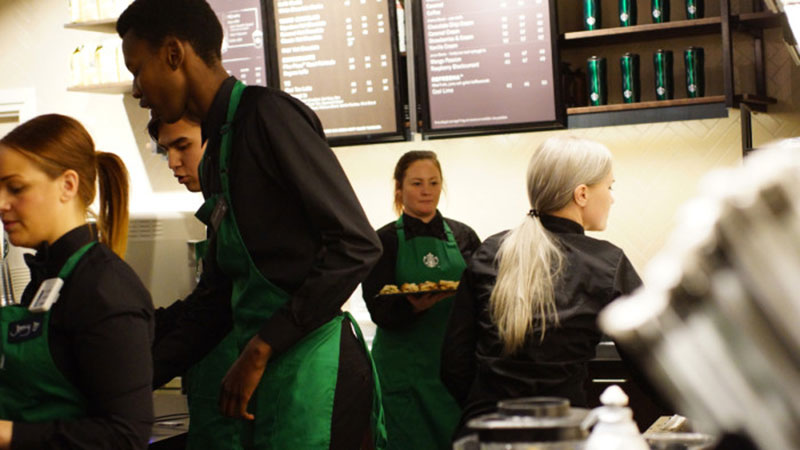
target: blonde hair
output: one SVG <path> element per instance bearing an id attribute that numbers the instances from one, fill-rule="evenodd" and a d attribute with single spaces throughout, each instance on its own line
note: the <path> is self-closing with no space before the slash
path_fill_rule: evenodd
<path id="1" fill-rule="evenodd" d="M 512 354 L 521 348 L 529 334 L 537 327 L 541 328 L 540 339 L 543 339 L 548 321 L 558 325 L 554 286 L 563 266 L 563 256 L 557 244 L 538 218 L 529 214 L 520 225 L 505 236 L 497 254 L 498 276 L 490 297 L 489 307 L 492 320 L 497 325 L 505 354 Z M 527 173 L 527 188 L 531 209 L 544 214 L 562 209 L 572 201 L 574 189 L 583 184 L 590 186 L 599 182 L 611 172 L 611 154 L 604 145 L 584 139 L 569 136 L 549 138 L 534 151 L 529 163 Z"/>
<path id="2" fill-rule="evenodd" d="M 100 208 L 97 218 L 100 241 L 107 245 L 120 257 L 124 257 L 127 243 L 128 221 L 128 197 L 129 193 L 128 174 L 124 164 L 118 156 L 111 153 L 96 151 L 91 137 L 82 125 L 76 120 L 70 117 L 56 114 L 49 114 L 36 117 L 18 126 L 0 140 L 1 144 L 21 153 L 33 161 L 35 165 L 52 179 L 57 178 L 67 170 L 74 170 L 79 176 L 78 196 L 87 214 L 96 194 L 96 181 L 99 185 L 100 199 Z"/>

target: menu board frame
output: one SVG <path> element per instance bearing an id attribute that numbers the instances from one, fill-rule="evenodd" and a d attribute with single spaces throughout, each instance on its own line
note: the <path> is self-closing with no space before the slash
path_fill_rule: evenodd
<path id="1" fill-rule="evenodd" d="M 401 62 L 398 41 L 398 33 L 397 14 L 394 1 L 386 0 L 388 12 L 388 25 L 391 41 L 393 72 L 394 81 L 393 86 L 395 102 L 394 110 L 396 130 L 394 132 L 368 133 L 354 135 L 327 137 L 330 147 L 406 141 L 411 139 L 406 108 L 408 103 L 408 97 L 407 89 L 403 89 L 403 82 L 407 78 L 400 73 Z M 280 69 L 278 56 L 277 31 L 275 9 L 275 3 L 280 0 L 261 0 L 263 9 L 265 37 L 265 45 L 268 86 L 280 89 Z"/>
<path id="2" fill-rule="evenodd" d="M 405 0 L 412 3 L 415 75 L 416 83 L 416 94 L 419 117 L 419 130 L 422 134 L 424 139 L 446 138 L 556 129 L 566 128 L 567 120 L 566 109 L 562 96 L 561 78 L 559 70 L 560 62 L 558 44 L 559 38 L 556 0 L 547 0 L 550 13 L 550 35 L 551 67 L 553 78 L 554 105 L 555 109 L 555 119 L 551 121 L 527 122 L 504 124 L 466 126 L 441 129 L 432 127 L 432 122 L 428 81 L 429 70 L 427 62 L 427 49 L 425 43 L 425 30 L 423 24 L 423 0 Z"/>
<path id="3" fill-rule="evenodd" d="M 266 37 L 262 34 L 266 32 L 266 23 L 264 9 L 264 0 L 255 0 L 248 2 L 254 4 L 258 3 L 261 8 L 259 20 L 261 25 L 262 35 L 262 48 L 264 60 L 263 72 L 263 81 L 265 85 L 269 85 L 269 69 L 266 49 L 267 43 L 263 41 Z M 223 13 L 232 11 L 231 10 L 219 8 L 224 1 L 225 0 L 209 0 L 209 5 L 214 12 L 218 17 L 221 24 L 225 29 L 224 17 L 220 17 Z M 244 79 L 231 70 L 229 73 L 249 85 L 251 84 L 251 80 Z M 222 58 L 223 64 L 226 58 L 226 54 L 223 53 Z M 253 83 L 254 86 L 260 86 L 262 85 Z M 225 71 L 229 70 L 227 66 Z"/>

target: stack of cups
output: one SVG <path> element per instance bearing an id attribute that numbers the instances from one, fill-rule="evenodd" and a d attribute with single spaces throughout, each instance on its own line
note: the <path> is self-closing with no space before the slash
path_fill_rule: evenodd
<path id="1" fill-rule="evenodd" d="M 600 0 L 583 0 L 583 6 L 584 20 L 583 22 L 585 30 L 595 30 L 601 28 L 601 4 Z"/>
<path id="2" fill-rule="evenodd" d="M 686 0 L 686 7 L 687 19 L 698 19 L 704 17 L 704 0 Z"/>
<path id="3" fill-rule="evenodd" d="M 669 0 L 651 0 L 651 6 L 650 10 L 653 23 L 659 23 L 668 22 L 670 19 L 670 4 Z"/>
<path id="4" fill-rule="evenodd" d="M 591 106 L 605 105 L 607 102 L 607 89 L 606 66 L 606 58 L 602 57 L 592 56 L 587 61 L 588 88 L 589 104 Z"/>
<path id="5" fill-rule="evenodd" d="M 656 97 L 657 100 L 668 100 L 674 98 L 673 60 L 673 53 L 669 50 L 658 49 L 653 55 L 654 74 Z"/>
<path id="6" fill-rule="evenodd" d="M 622 86 L 622 95 L 624 103 L 632 103 L 639 102 L 641 98 L 640 75 L 640 64 L 639 55 L 634 53 L 625 53 L 620 59 L 620 63 Z"/>
<path id="7" fill-rule="evenodd" d="M 637 10 L 636 6 L 637 4 L 636 0 L 619 0 L 618 4 L 619 8 L 619 14 L 620 26 L 624 27 L 628 26 L 632 26 L 637 24 Z"/>
<path id="8" fill-rule="evenodd" d="M 685 71 L 687 95 L 688 98 L 692 98 L 703 97 L 705 93 L 704 64 L 704 49 L 701 47 L 689 47 L 684 52 Z"/>

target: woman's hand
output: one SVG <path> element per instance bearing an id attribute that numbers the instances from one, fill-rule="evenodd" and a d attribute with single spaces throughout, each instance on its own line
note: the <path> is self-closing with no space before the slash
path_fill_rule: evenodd
<path id="1" fill-rule="evenodd" d="M 248 402 L 260 381 L 272 352 L 271 346 L 256 335 L 250 340 L 242 353 L 228 371 L 222 382 L 219 404 L 222 414 L 231 417 L 253 420 L 255 416 L 247 411 Z"/>
<path id="2" fill-rule="evenodd" d="M 0 420 L 0 450 L 5 450 L 10 449 L 11 440 L 12 436 L 13 422 L 4 420 Z"/>
<path id="3" fill-rule="evenodd" d="M 411 303 L 414 313 L 420 313 L 430 308 L 443 299 L 448 298 L 454 295 L 454 292 L 440 292 L 438 293 L 434 293 L 419 295 L 407 295 L 406 298 Z"/>

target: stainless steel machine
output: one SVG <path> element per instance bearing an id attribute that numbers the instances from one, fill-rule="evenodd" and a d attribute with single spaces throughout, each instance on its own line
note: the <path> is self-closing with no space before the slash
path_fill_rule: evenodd
<path id="1" fill-rule="evenodd" d="M 664 249 L 650 264 L 644 274 L 644 288 L 611 304 L 600 315 L 600 327 L 618 342 L 626 344 L 668 396 L 674 400 L 681 412 L 701 428 L 712 433 L 732 432 L 746 434 L 762 449 L 800 449 L 800 198 L 794 190 L 800 186 L 800 140 L 791 140 L 754 152 L 740 167 L 712 172 L 701 185 L 701 194 L 683 208 L 678 225 Z"/>

